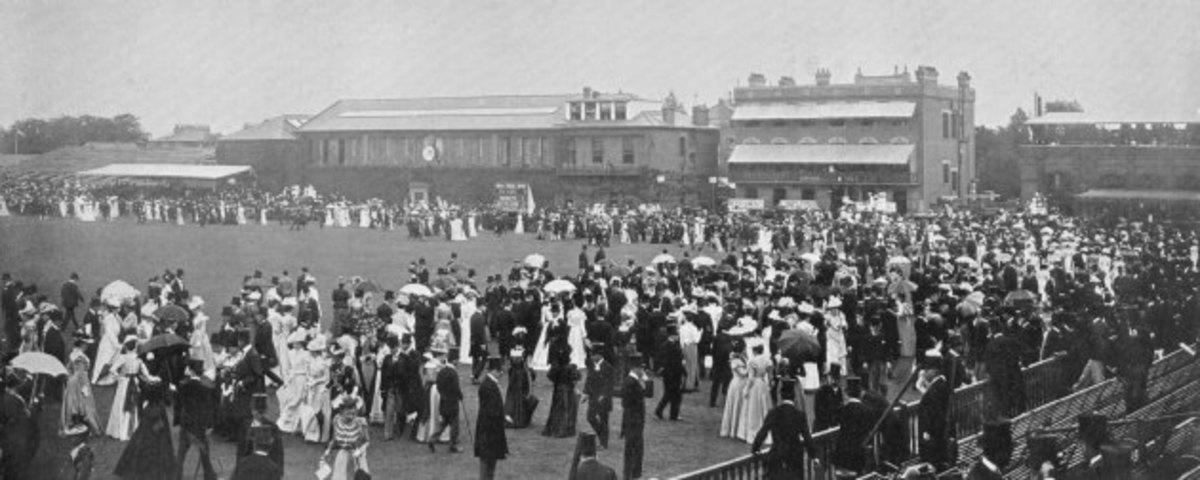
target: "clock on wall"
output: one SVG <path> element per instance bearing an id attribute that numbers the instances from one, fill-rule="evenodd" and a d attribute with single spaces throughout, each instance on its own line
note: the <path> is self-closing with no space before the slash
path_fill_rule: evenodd
<path id="1" fill-rule="evenodd" d="M 437 151 L 435 147 L 431 145 L 428 145 L 423 148 L 422 153 L 422 158 L 428 162 L 433 161 L 436 157 Z"/>

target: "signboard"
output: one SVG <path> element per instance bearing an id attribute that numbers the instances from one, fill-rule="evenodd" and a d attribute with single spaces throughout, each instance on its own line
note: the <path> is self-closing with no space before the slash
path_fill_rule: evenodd
<path id="1" fill-rule="evenodd" d="M 501 211 L 510 212 L 517 212 L 532 213 L 535 207 L 531 189 L 528 184 L 520 184 L 500 183 L 495 185 L 497 196 L 495 207 Z"/>
<path id="2" fill-rule="evenodd" d="M 811 210 L 819 210 L 820 208 L 815 200 L 785 199 L 779 201 L 777 208 L 784 210 L 798 211 Z"/>
<path id="3" fill-rule="evenodd" d="M 760 198 L 732 198 L 727 201 L 727 208 L 729 212 L 746 212 L 754 210 L 763 210 L 765 207 L 765 201 Z"/>

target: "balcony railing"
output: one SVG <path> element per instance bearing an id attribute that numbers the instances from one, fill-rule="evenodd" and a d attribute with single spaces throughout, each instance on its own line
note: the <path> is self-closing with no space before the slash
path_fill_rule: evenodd
<path id="1" fill-rule="evenodd" d="M 561 176 L 637 176 L 646 174 L 649 170 L 646 166 L 629 165 L 599 164 L 582 163 L 578 164 L 567 164 L 559 165 L 556 169 L 556 173 Z"/>
<path id="2" fill-rule="evenodd" d="M 853 185 L 869 184 L 888 185 L 912 185 L 918 183 L 917 175 L 909 172 L 819 172 L 782 169 L 776 170 L 747 170 L 734 167 L 730 169 L 730 180 L 736 183 L 794 183 L 820 185 L 842 184 Z"/>

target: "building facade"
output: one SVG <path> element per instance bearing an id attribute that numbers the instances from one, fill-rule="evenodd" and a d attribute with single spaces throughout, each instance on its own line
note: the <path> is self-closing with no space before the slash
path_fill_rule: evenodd
<path id="1" fill-rule="evenodd" d="M 257 174 L 257 179 L 260 185 L 274 189 L 299 182 L 299 175 L 290 167 L 296 160 L 305 157 L 304 145 L 294 133 L 311 116 L 305 115 L 284 115 L 265 120 L 260 123 L 247 125 L 241 130 L 222 137 L 217 141 L 215 150 L 217 162 L 224 165 L 244 165 L 251 166 Z"/>
<path id="2" fill-rule="evenodd" d="M 1200 189 L 1200 115 L 1129 115 L 1115 116 L 1076 112 L 1052 112 L 1036 116 L 1026 122 L 1026 143 L 1018 147 L 1022 198 L 1027 200 L 1040 195 L 1061 206 L 1072 206 L 1079 203 L 1161 203 L 1194 202 Z"/>
<path id="3" fill-rule="evenodd" d="M 340 188 L 365 180 L 366 186 L 351 190 L 383 198 L 409 198 L 414 189 L 428 189 L 427 194 L 453 201 L 486 202 L 493 191 L 493 183 L 530 183 L 538 203 L 678 200 L 687 183 L 700 182 L 715 169 L 718 130 L 696 122 L 671 95 L 662 101 L 646 100 L 630 94 L 602 94 L 586 88 L 578 95 L 499 96 L 378 100 L 341 100 L 314 117 L 297 131 L 305 153 L 300 166 L 308 182 Z"/>
<path id="4" fill-rule="evenodd" d="M 763 199 L 767 208 L 775 207 L 785 200 L 808 200 L 810 205 L 827 209 L 840 207 L 845 200 L 858 202 L 881 196 L 894 204 L 899 213 L 923 211 L 941 200 L 972 194 L 975 183 L 974 138 L 974 93 L 967 72 L 959 73 L 955 86 L 939 85 L 937 69 L 922 66 L 911 76 L 908 71 L 879 76 L 856 74 L 853 83 L 834 84 L 829 70 L 818 70 L 813 85 L 799 85 L 790 77 L 782 77 L 776 85 L 769 85 L 762 74 L 751 74 L 747 86 L 734 89 L 728 174 L 738 197 Z"/>

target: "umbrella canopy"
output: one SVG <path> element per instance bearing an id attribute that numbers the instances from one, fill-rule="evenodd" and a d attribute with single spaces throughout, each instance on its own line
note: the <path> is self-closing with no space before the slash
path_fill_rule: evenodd
<path id="1" fill-rule="evenodd" d="M 406 285 L 400 289 L 400 293 L 408 295 L 427 297 L 431 297 L 433 294 L 432 290 L 427 286 L 420 284 L 414 284 L 416 283 Z"/>
<path id="2" fill-rule="evenodd" d="M 10 364 L 11 368 L 23 370 L 31 374 L 44 374 L 54 376 L 66 376 L 68 373 L 64 365 L 56 358 L 48 354 L 40 352 L 25 352 L 14 358 Z"/>
<path id="3" fill-rule="evenodd" d="M 732 275 L 737 273 L 736 268 L 730 265 L 726 264 L 721 266 L 716 269 L 717 273 Z"/>
<path id="4" fill-rule="evenodd" d="M 819 263 L 821 257 L 817 254 L 812 252 L 807 252 L 799 256 L 800 259 L 811 264 Z"/>
<path id="5" fill-rule="evenodd" d="M 179 306 L 174 304 L 167 304 L 154 312 L 154 317 L 158 318 L 161 321 L 176 323 L 186 322 L 190 320 L 190 316 L 186 310 Z"/>
<path id="6" fill-rule="evenodd" d="M 123 280 L 117 280 L 112 282 L 103 288 L 100 293 L 100 297 L 103 302 L 109 305 L 118 306 L 127 301 L 135 299 L 140 295 L 140 291 L 135 288 Z"/>
<path id="7" fill-rule="evenodd" d="M 911 259 L 903 256 L 894 256 L 888 260 L 887 265 L 907 265 L 912 263 Z"/>
<path id="8" fill-rule="evenodd" d="M 718 262 L 710 257 L 704 256 L 698 256 L 691 261 L 692 265 L 696 267 L 708 267 L 715 266 Z"/>
<path id="9" fill-rule="evenodd" d="M 675 257 L 669 254 L 662 253 L 656 256 L 652 259 L 651 263 L 655 265 L 666 263 L 676 263 Z"/>
<path id="10" fill-rule="evenodd" d="M 533 268 L 540 268 L 544 265 L 546 260 L 544 256 L 540 254 L 534 253 L 526 256 L 523 262 L 525 266 Z"/>
<path id="11" fill-rule="evenodd" d="M 955 264 L 963 265 L 971 267 L 977 267 L 978 263 L 973 259 L 969 257 L 965 256 L 961 256 L 955 259 Z"/>
<path id="12" fill-rule="evenodd" d="M 1007 294 L 1004 300 L 1005 304 L 1011 305 L 1030 304 L 1034 303 L 1036 299 L 1036 296 L 1028 290 L 1021 290 L 1013 291 Z"/>
<path id="13" fill-rule="evenodd" d="M 370 292 L 375 293 L 381 291 L 381 289 L 377 283 L 371 280 L 366 280 L 354 285 L 354 290 L 361 290 L 365 292 Z"/>
<path id="14" fill-rule="evenodd" d="M 632 273 L 632 268 L 622 265 L 616 265 L 608 268 L 608 272 L 616 276 L 626 276 Z"/>
<path id="15" fill-rule="evenodd" d="M 190 344 L 183 338 L 173 333 L 167 333 L 154 336 L 138 347 L 138 353 L 141 354 L 152 352 L 160 352 L 166 350 L 183 350 L 189 348 Z"/>
<path id="16" fill-rule="evenodd" d="M 780 335 L 778 346 L 782 356 L 789 359 L 793 365 L 799 365 L 805 362 L 821 362 L 820 347 L 819 342 L 815 336 L 802 331 L 798 329 L 790 329 L 782 332 Z"/>
<path id="17" fill-rule="evenodd" d="M 564 279 L 556 279 L 546 284 L 544 289 L 547 293 L 556 294 L 567 292 L 572 292 L 576 290 L 576 286 L 569 281 Z"/>

